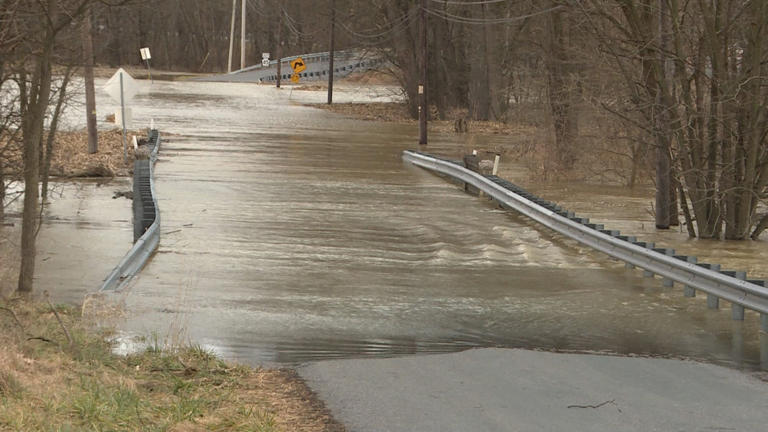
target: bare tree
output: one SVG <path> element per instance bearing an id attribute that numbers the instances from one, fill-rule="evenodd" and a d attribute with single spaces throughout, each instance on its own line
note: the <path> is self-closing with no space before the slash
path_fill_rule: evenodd
<path id="1" fill-rule="evenodd" d="M 23 159 L 24 196 L 21 241 L 21 262 L 18 285 L 18 292 L 25 294 L 32 293 L 36 255 L 36 237 L 39 226 L 39 189 L 41 160 L 41 149 L 44 144 L 45 119 L 51 102 L 54 63 L 56 49 L 62 38 L 71 28 L 71 24 L 82 17 L 91 0 L 74 0 L 66 1 L 48 0 L 41 2 L 29 0 L 18 0 L 12 4 L 12 11 L 4 10 L 3 17 L 8 29 L 8 38 L 19 41 L 5 52 L 11 74 L 18 88 L 18 110 Z M 58 96 L 63 99 L 65 92 L 60 91 Z M 55 134 L 55 130 L 51 130 L 50 135 Z"/>
<path id="2" fill-rule="evenodd" d="M 659 159 L 670 154 L 672 178 L 678 178 L 680 201 L 689 226 L 696 226 L 695 234 L 704 238 L 742 239 L 759 235 L 760 223 L 754 218 L 758 203 L 764 198 L 768 175 L 768 152 L 766 148 L 768 120 L 764 103 L 767 89 L 766 79 L 768 24 L 768 5 L 761 1 L 680 2 L 676 0 L 644 1 L 616 0 L 612 2 L 590 0 L 586 11 L 606 24 L 603 39 L 614 45 L 615 65 L 627 74 L 627 89 L 636 96 L 634 100 L 654 129 Z M 675 187 L 659 185 L 663 189 Z"/>

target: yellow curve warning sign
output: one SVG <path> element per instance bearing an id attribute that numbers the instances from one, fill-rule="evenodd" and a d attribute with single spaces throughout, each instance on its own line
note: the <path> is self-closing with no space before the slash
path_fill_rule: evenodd
<path id="1" fill-rule="evenodd" d="M 290 64 L 294 72 L 298 74 L 306 70 L 306 66 L 305 63 L 301 57 L 299 57 L 294 60 L 290 62 Z"/>

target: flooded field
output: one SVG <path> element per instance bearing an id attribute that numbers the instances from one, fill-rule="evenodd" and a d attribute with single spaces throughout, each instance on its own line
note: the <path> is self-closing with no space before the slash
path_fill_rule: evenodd
<path id="1" fill-rule="evenodd" d="M 456 351 L 472 347 L 510 347 L 692 358 L 736 367 L 755 368 L 760 364 L 758 318 L 749 311 L 744 323 L 730 321 L 730 310 L 707 311 L 704 298 L 683 299 L 682 288 L 662 288 L 659 280 L 643 279 L 640 274 L 511 213 L 500 211 L 491 202 L 466 195 L 454 184 L 401 161 L 401 151 L 415 147 L 417 125 L 353 121 L 302 104 L 322 100 L 320 92 L 303 92 L 244 84 L 158 82 L 134 101 L 134 117 L 139 125 L 153 120 L 165 138 L 156 170 L 157 190 L 163 223 L 160 250 L 124 295 L 128 315 L 120 327 L 124 334 L 193 340 L 229 357 L 254 363 L 294 363 L 321 359 Z M 649 190 L 628 191 L 613 187 L 529 184 L 520 167 L 505 163 L 502 175 L 605 225 L 764 277 L 765 242 L 726 244 L 688 241 L 682 233 L 655 234 L 647 211 L 653 195 Z M 78 302 L 99 284 L 79 284 L 75 290 L 60 286 L 83 277 L 79 268 L 103 254 L 104 276 L 130 246 L 129 203 L 116 207 L 90 211 L 88 223 L 48 220 L 40 247 L 43 254 L 80 256 L 69 265 L 51 260 L 40 264 L 39 279 L 62 301 Z M 467 138 L 455 135 L 433 135 L 429 151 L 458 159 Z M 108 244 L 109 254 L 98 249 L 73 249 L 66 239 L 87 230 L 94 231 L 87 244 Z M 334 101 L 391 100 L 393 93 L 384 89 L 371 98 L 352 91 L 337 93 Z M 76 204 L 97 209 L 106 196 L 94 189 Z M 115 103 L 103 100 L 100 109 L 114 110 Z M 57 204 L 50 211 L 72 214 Z M 503 142 L 502 135 L 479 138 Z"/>

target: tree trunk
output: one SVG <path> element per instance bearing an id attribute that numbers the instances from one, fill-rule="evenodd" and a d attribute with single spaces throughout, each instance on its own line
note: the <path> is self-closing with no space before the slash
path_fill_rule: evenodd
<path id="1" fill-rule="evenodd" d="M 5 180 L 4 163 L 1 154 L 0 156 L 0 226 L 5 220 L 5 205 L 6 189 Z"/>
<path id="2" fill-rule="evenodd" d="M 72 68 L 68 67 L 66 71 L 58 93 L 58 99 L 51 120 L 45 146 L 44 161 L 42 168 L 42 182 L 41 195 L 43 202 L 47 201 L 48 195 L 48 190 L 49 176 L 53 150 L 59 119 L 67 96 L 66 91 L 72 75 Z"/>
<path id="3" fill-rule="evenodd" d="M 757 240 L 761 234 L 761 233 L 767 229 L 768 229 L 768 214 L 765 214 L 760 220 L 759 222 L 753 231 L 751 235 L 752 240 Z"/>
<path id="4" fill-rule="evenodd" d="M 671 197 L 670 192 L 672 187 L 671 180 L 670 139 L 672 133 L 669 127 L 669 122 L 668 118 L 671 107 L 667 100 L 667 95 L 669 91 L 669 85 L 666 70 L 667 30 L 664 6 L 666 0 L 658 0 L 658 62 L 656 83 L 658 87 L 656 92 L 655 123 L 655 132 L 657 136 L 656 167 L 656 205 L 655 224 L 657 229 L 669 229 L 670 225 L 671 203 Z"/>
<path id="5" fill-rule="evenodd" d="M 32 294 L 36 257 L 36 235 L 39 223 L 39 156 L 41 139 L 43 134 L 44 119 L 50 96 L 51 82 L 51 59 L 53 48 L 53 36 L 46 35 L 43 51 L 36 61 L 35 70 L 30 87 L 28 111 L 23 119 L 24 127 L 23 147 L 24 165 L 24 196 L 21 243 L 21 263 L 18 284 L 18 292 L 27 295 Z"/>
<path id="6" fill-rule="evenodd" d="M 53 29 L 45 29 L 41 51 L 35 60 L 35 68 L 29 87 L 21 90 L 27 94 L 22 94 L 21 98 L 27 100 L 22 109 L 23 146 L 24 164 L 24 206 L 21 225 L 21 265 L 19 273 L 18 290 L 20 294 L 31 295 L 34 285 L 36 249 L 35 244 L 40 215 L 38 198 L 40 182 L 40 144 L 42 139 L 45 116 L 51 92 L 51 60 L 55 39 Z M 48 8 L 49 12 L 55 8 L 54 0 L 48 0 Z"/>
<path id="7" fill-rule="evenodd" d="M 85 14 L 83 28 L 83 53 L 84 73 L 86 104 L 86 112 L 88 143 L 88 153 L 93 154 L 98 152 L 98 141 L 95 92 L 94 79 L 94 61 L 93 46 L 92 23 L 92 12 L 90 8 Z"/>
<path id="8" fill-rule="evenodd" d="M 578 127 L 576 115 L 573 105 L 573 91 L 570 87 L 568 80 L 569 76 L 569 61 L 566 44 L 567 25 L 563 10 L 556 10 L 549 14 L 550 23 L 547 58 L 548 80 L 548 98 L 553 122 L 554 134 L 554 146 L 551 150 L 549 156 L 555 160 L 557 167 L 561 170 L 571 170 L 575 161 L 575 140 L 578 134 Z"/>
<path id="9" fill-rule="evenodd" d="M 475 53 L 471 61 L 471 87 L 470 111 L 471 117 L 475 120 L 479 120 L 486 121 L 490 119 L 490 108 L 491 98 L 490 93 L 489 72 L 488 31 L 487 25 L 483 25 L 473 31 L 471 44 L 475 48 L 469 51 Z M 477 16 L 484 20 L 486 16 L 486 5 L 482 5 L 480 12 Z"/>

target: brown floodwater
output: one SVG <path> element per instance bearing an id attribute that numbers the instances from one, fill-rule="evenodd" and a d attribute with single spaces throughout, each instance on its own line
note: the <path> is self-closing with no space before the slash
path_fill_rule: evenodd
<path id="1" fill-rule="evenodd" d="M 151 118 L 166 136 L 156 168 L 157 191 L 162 217 L 162 238 L 158 252 L 123 295 L 128 314 L 119 327 L 129 349 L 133 335 L 162 340 L 190 340 L 234 359 L 256 363 L 292 363 L 335 358 L 447 352 L 476 347 L 507 347 L 692 358 L 751 370 L 760 366 L 759 318 L 749 311 L 745 322 L 731 322 L 729 309 L 707 310 L 704 298 L 683 299 L 681 287 L 663 288 L 658 278 L 654 280 L 511 213 L 498 210 L 491 202 L 467 195 L 453 183 L 401 161 L 401 152 L 416 146 L 417 126 L 358 121 L 302 105 L 322 98 L 321 92 L 300 92 L 246 84 L 158 82 L 133 102 L 136 123 L 148 124 Z M 520 165 L 504 164 L 501 175 L 609 227 L 765 277 L 766 242 L 722 243 L 691 241 L 679 232 L 655 233 L 648 211 L 652 190 L 576 184 L 531 184 Z M 61 285 L 96 272 L 82 270 L 95 260 L 107 261 L 102 278 L 130 246 L 130 211 L 123 202 L 101 209 L 106 189 L 86 186 L 88 193 L 62 208 L 51 206 L 52 214 L 70 214 L 74 204 L 86 208 L 87 220 L 49 221 L 40 249 L 54 257 L 66 255 L 75 267 L 65 268 L 65 263 L 40 265 L 40 278 L 63 301 L 78 302 L 93 285 L 76 290 L 58 291 Z M 458 159 L 468 138 L 451 134 L 433 134 L 428 151 Z M 385 100 L 392 97 L 387 89 L 372 97 L 349 89 L 334 96 L 339 101 Z M 64 240 L 93 230 L 84 241 L 95 249 L 75 249 Z M 504 136 L 480 136 L 472 139 L 502 144 Z M 66 234 L 56 234 L 59 225 L 70 226 Z"/>

